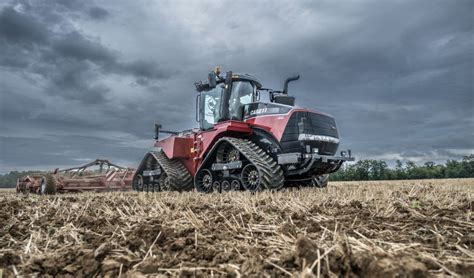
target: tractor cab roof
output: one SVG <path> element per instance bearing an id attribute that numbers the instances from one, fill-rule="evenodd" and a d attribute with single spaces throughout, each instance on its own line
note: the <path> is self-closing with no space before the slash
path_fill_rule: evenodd
<path id="1" fill-rule="evenodd" d="M 262 86 L 261 82 L 254 76 L 250 74 L 242 73 L 244 74 L 238 73 L 233 73 L 232 76 L 232 80 L 235 81 L 248 81 L 253 83 L 257 88 L 259 90 Z M 210 90 L 209 82 L 210 81 L 206 80 L 204 81 L 199 81 L 195 82 L 196 89 L 198 92 Z M 223 80 L 219 80 L 218 79 L 217 84 L 223 83 L 225 81 Z"/>

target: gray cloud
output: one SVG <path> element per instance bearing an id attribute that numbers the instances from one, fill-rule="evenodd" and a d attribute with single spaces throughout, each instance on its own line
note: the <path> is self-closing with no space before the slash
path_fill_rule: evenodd
<path id="1" fill-rule="evenodd" d="M 290 92 L 296 96 L 298 104 L 329 113 L 336 117 L 344 147 L 350 147 L 358 158 L 433 160 L 457 159 L 473 151 L 474 126 L 473 113 L 474 48 L 472 12 L 474 5 L 472 1 L 373 1 L 313 1 L 253 3 L 250 10 L 246 2 L 231 1 L 224 3 L 207 2 L 191 3 L 142 1 L 138 3 L 98 1 L 14 1 L 0 6 L 0 98 L 1 104 L 0 171 L 37 165 L 73 165 L 81 153 L 94 158 L 100 155 L 109 156 L 134 166 L 150 144 L 153 123 L 159 121 L 169 129 L 186 129 L 194 126 L 194 93 L 193 82 L 206 76 L 207 71 L 217 64 L 236 72 L 250 72 L 260 77 L 266 87 L 280 88 L 284 78 L 293 73 L 301 73 L 301 80 L 291 85 Z M 47 163 L 35 157 L 48 157 Z M 28 161 L 26 152 L 35 156 Z M 48 156 L 55 149 L 56 156 Z"/>
<path id="2" fill-rule="evenodd" d="M 93 19 L 100 20 L 106 19 L 110 14 L 108 11 L 102 8 L 98 7 L 90 7 L 88 11 L 89 16 Z"/>
<path id="3" fill-rule="evenodd" d="M 2 40 L 6 40 L 18 44 L 23 44 L 30 45 L 35 43 L 39 43 L 43 42 L 47 40 L 47 32 L 38 22 L 31 18 L 26 15 L 19 13 L 10 7 L 6 7 L 1 11 L 0 16 L 0 33 Z"/>

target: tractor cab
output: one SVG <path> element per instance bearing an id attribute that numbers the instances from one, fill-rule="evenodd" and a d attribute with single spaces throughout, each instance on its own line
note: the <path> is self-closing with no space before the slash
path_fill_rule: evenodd
<path id="1" fill-rule="evenodd" d="M 199 93 L 196 103 L 196 118 L 200 125 L 200 130 L 205 130 L 212 129 L 214 125 L 220 122 L 230 120 L 243 121 L 244 109 L 245 105 L 255 102 L 258 98 L 258 91 L 261 87 L 260 82 L 253 76 L 246 74 L 234 74 L 228 71 L 225 80 L 209 80 L 206 82 L 199 82 L 195 84 L 196 88 Z"/>
<path id="2" fill-rule="evenodd" d="M 263 88 L 259 80 L 253 76 L 248 74 L 234 74 L 228 71 L 225 79 L 219 78 L 211 72 L 207 81 L 200 81 L 195 83 L 198 94 L 196 102 L 196 119 L 200 124 L 200 130 L 208 130 L 213 128 L 217 123 L 229 120 L 243 121 L 250 117 L 267 114 L 286 114 L 294 105 L 295 100 L 294 96 L 288 95 L 288 83 L 299 79 L 299 75 L 285 79 L 283 91 L 276 91 L 271 89 Z M 261 91 L 269 91 L 270 103 L 264 103 L 258 102 Z"/>

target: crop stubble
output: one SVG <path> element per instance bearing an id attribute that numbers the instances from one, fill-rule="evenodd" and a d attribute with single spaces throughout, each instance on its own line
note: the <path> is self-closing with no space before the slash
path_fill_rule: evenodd
<path id="1" fill-rule="evenodd" d="M 21 195 L 5 191 L 0 192 L 1 209 L 0 214 L 0 275 L 7 276 L 31 274 L 71 276 L 120 276 L 124 277 L 148 275 L 215 276 L 251 276 L 264 274 L 268 276 L 356 276 L 375 277 L 400 275 L 409 277 L 457 275 L 468 276 L 474 274 L 474 226 L 472 218 L 474 179 L 445 180 L 362 182 L 331 183 L 327 189 L 306 189 L 252 194 L 245 192 L 205 195 L 193 192 L 179 193 L 90 193 L 49 196 Z"/>

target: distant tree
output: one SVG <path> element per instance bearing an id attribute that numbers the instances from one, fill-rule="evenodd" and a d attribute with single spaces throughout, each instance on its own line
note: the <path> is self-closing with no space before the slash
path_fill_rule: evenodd
<path id="1" fill-rule="evenodd" d="M 395 172 L 394 176 L 393 174 L 394 179 L 405 179 L 405 170 L 403 166 L 403 162 L 400 160 L 396 160 Z"/>
<path id="2" fill-rule="evenodd" d="M 345 165 L 335 173 L 331 174 L 331 180 L 339 181 L 350 180 L 374 180 L 409 179 L 429 179 L 452 178 L 463 178 L 474 177 L 474 155 L 464 156 L 463 161 L 448 160 L 444 165 L 436 163 L 432 161 L 428 161 L 419 167 L 414 161 L 408 161 L 404 164 L 401 160 L 396 160 L 394 168 L 390 168 L 386 162 L 382 160 L 360 160 L 353 164 Z"/>

